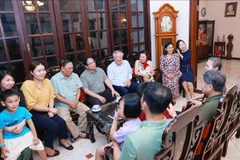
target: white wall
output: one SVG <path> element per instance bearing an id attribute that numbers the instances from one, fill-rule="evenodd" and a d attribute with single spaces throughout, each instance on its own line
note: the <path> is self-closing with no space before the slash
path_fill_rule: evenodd
<path id="1" fill-rule="evenodd" d="M 233 34 L 234 38 L 233 40 L 233 44 L 232 57 L 236 58 L 240 58 L 240 51 L 239 53 L 240 47 L 239 43 L 240 41 L 240 1 L 238 0 L 238 3 L 236 17 L 224 17 L 225 5 L 228 2 L 234 2 L 234 0 L 233 1 L 227 0 L 224 1 L 220 0 L 210 1 L 200 0 L 200 4 L 198 5 L 205 4 L 207 1 L 206 10 L 207 8 L 207 13 L 205 17 L 198 17 L 201 19 L 215 20 L 215 26 L 214 37 L 214 41 L 216 41 L 218 36 L 219 36 L 221 40 L 224 34 L 225 36 L 226 45 L 227 43 L 227 37 L 229 34 Z M 198 9 L 201 11 L 201 8 Z M 236 3 L 237 0 L 235 0 Z M 227 55 L 227 50 L 226 53 Z"/>
<path id="2" fill-rule="evenodd" d="M 155 51 L 156 53 L 155 44 L 155 32 L 154 15 L 151 13 L 158 11 L 161 6 L 166 3 L 168 3 L 174 7 L 175 9 L 179 11 L 177 19 L 177 35 L 178 33 L 177 39 L 183 39 L 186 43 L 188 46 L 189 42 L 189 10 L 190 12 L 189 4 L 189 0 L 174 1 L 174 0 L 163 1 L 157 0 L 150 0 L 150 4 L 151 22 L 150 20 L 151 26 L 151 51 L 152 55 L 151 55 L 154 66 L 154 68 L 156 67 L 155 64 L 155 58 L 156 60 Z"/>

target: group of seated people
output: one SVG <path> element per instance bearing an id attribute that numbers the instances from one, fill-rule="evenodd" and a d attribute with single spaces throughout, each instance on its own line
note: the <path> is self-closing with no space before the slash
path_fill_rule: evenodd
<path id="1" fill-rule="evenodd" d="M 86 113 L 92 105 L 99 104 L 103 104 L 115 100 L 117 96 L 122 96 L 118 112 L 115 113 L 113 124 L 110 134 L 112 139 L 117 141 L 110 144 L 114 147 L 114 151 L 116 156 L 121 159 L 137 159 L 137 157 L 146 157 L 142 159 L 148 159 L 160 150 L 161 138 L 161 134 L 169 123 L 171 119 L 167 120 L 163 113 L 166 109 L 172 117 L 176 116 L 173 106 L 169 105 L 173 97 L 172 91 L 167 87 L 159 83 L 153 81 L 152 77 L 154 73 L 150 72 L 148 76 L 143 77 L 147 82 L 139 84 L 131 81 L 132 77 L 132 70 L 128 61 L 123 60 L 123 52 L 118 50 L 113 53 L 114 62 L 107 67 L 107 74 L 100 68 L 96 66 L 95 61 L 91 58 L 85 58 L 84 63 L 86 70 L 79 76 L 73 72 L 73 63 L 67 59 L 60 60 L 60 72 L 54 75 L 50 80 L 46 78 L 46 71 L 44 65 L 40 62 L 34 61 L 29 67 L 30 71 L 26 81 L 22 85 L 19 91 L 16 87 L 14 79 L 9 71 L 3 70 L 0 71 L 0 84 L 1 88 L 0 95 L 1 100 L 0 127 L 0 137 L 1 157 L 5 159 L 28 159 L 32 152 L 28 149 L 37 150 L 41 159 L 46 159 L 49 157 L 57 156 L 61 153 L 52 146 L 57 135 L 59 139 L 59 145 L 68 150 L 74 150 L 73 146 L 66 140 L 68 138 L 67 129 L 71 135 L 70 139 L 72 143 L 79 137 L 90 139 L 86 129 L 87 125 Z M 226 76 L 219 71 L 207 71 L 204 75 L 203 93 L 207 95 L 207 99 L 201 104 L 193 100 L 191 101 L 197 106 L 202 106 L 209 101 L 214 105 L 213 100 L 217 100 L 225 87 Z M 79 101 L 80 93 L 82 88 L 90 105 L 90 107 Z M 208 107 L 199 107 L 206 113 L 208 118 L 216 114 L 215 108 L 211 108 L 211 114 Z M 117 132 L 117 119 L 122 118 L 126 121 L 123 127 L 128 127 Z M 77 126 L 72 120 L 70 112 L 76 112 L 79 116 Z M 44 131 L 43 144 L 37 137 L 36 129 Z M 143 112 L 146 120 L 141 123 L 137 117 Z M 151 65 L 144 64 L 152 71 L 151 63 L 147 63 Z M 102 158 L 102 149 L 99 149 L 98 154 Z M 129 94 L 137 91 L 138 89 L 138 95 L 134 94 Z M 136 65 L 143 65 L 137 61 Z M 19 143 L 12 143 L 17 139 Z M 149 132 L 149 130 L 154 130 L 157 132 Z M 131 128 L 132 125 L 136 125 L 136 127 Z M 28 140 L 28 143 L 21 143 Z M 129 132 L 133 132 L 128 136 Z"/>

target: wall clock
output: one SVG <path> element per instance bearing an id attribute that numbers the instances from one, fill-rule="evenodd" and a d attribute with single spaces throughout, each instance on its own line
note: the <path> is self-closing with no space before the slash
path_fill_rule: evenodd
<path id="1" fill-rule="evenodd" d="M 167 3 L 166 3 L 161 6 L 158 11 L 153 13 L 154 14 L 155 22 L 155 28 L 156 46 L 156 68 L 159 69 L 160 67 L 160 56 L 161 56 L 163 52 L 164 46 L 167 42 L 172 42 L 174 45 L 176 42 L 176 36 L 178 35 L 176 32 L 176 20 L 178 12 L 178 11 L 175 10 L 174 7 Z"/>
<path id="2" fill-rule="evenodd" d="M 206 12 L 207 12 L 205 7 L 204 6 L 201 10 L 201 16 L 204 17 L 206 16 Z"/>

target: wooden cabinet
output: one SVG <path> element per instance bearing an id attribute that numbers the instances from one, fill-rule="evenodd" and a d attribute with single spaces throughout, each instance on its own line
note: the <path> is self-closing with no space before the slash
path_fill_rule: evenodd
<path id="1" fill-rule="evenodd" d="M 197 46 L 197 58 L 198 60 L 203 59 L 207 59 L 208 55 L 208 45 L 199 45 L 201 46 Z"/>
<path id="2" fill-rule="evenodd" d="M 214 54 L 213 49 L 214 32 L 214 29 L 215 21 L 213 20 L 199 20 L 199 29 L 203 31 L 204 31 L 205 35 L 206 33 L 207 42 L 208 50 L 207 48 L 206 59 L 208 55 L 211 56 Z M 203 48 L 205 47 L 203 46 L 202 46 Z"/>

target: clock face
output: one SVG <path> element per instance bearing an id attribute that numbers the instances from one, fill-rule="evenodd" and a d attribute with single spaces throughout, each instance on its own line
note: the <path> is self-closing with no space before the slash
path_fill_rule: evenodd
<path id="1" fill-rule="evenodd" d="M 203 18 L 206 14 L 206 8 L 204 6 L 201 11 L 201 14 Z"/>
<path id="2" fill-rule="evenodd" d="M 168 16 L 164 16 L 161 21 L 161 30 L 164 31 L 171 31 L 172 29 L 172 19 Z"/>

